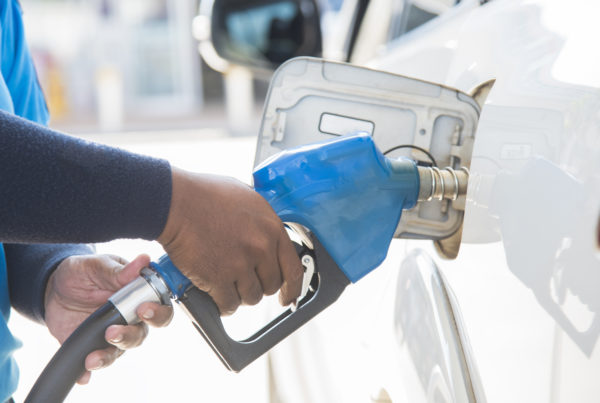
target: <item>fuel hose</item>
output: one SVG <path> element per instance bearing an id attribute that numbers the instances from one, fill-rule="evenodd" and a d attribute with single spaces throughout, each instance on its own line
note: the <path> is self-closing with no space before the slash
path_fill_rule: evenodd
<path id="1" fill-rule="evenodd" d="M 45 368 L 26 398 L 24 403 L 60 403 L 65 399 L 75 383 L 85 372 L 85 360 L 88 354 L 95 350 L 107 348 L 111 345 L 105 340 L 105 329 L 114 324 L 125 325 L 126 321 L 110 301 L 102 306 L 85 320 L 62 345 Z"/>
<path id="2" fill-rule="evenodd" d="M 170 292 L 167 286 L 156 271 L 148 267 L 141 270 L 140 276 L 112 295 L 109 300 L 86 319 L 79 326 L 62 345 L 45 368 L 25 399 L 25 403 L 62 403 L 76 382 L 85 373 L 85 360 L 88 354 L 93 351 L 107 348 L 111 345 L 105 340 L 105 330 L 112 325 L 131 325 L 141 322 L 136 312 L 137 307 L 144 302 L 154 302 L 164 304 L 170 304 Z"/>

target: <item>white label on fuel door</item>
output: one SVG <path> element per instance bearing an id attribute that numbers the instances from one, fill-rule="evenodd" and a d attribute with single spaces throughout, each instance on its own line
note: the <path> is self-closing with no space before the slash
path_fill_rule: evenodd
<path id="1" fill-rule="evenodd" d="M 326 113 L 322 113 L 319 125 L 319 130 L 324 133 L 336 135 L 342 135 L 351 134 L 359 132 L 365 132 L 372 136 L 374 129 L 374 123 L 369 121 L 338 115 Z"/>

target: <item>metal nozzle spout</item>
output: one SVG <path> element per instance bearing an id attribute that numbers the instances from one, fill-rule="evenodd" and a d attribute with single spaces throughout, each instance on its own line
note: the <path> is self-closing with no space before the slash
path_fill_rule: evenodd
<path id="1" fill-rule="evenodd" d="M 469 172 L 467 168 L 463 167 L 457 170 L 450 167 L 440 169 L 436 167 L 420 167 L 419 165 L 418 169 L 420 180 L 420 188 L 418 197 L 418 201 L 443 200 L 456 200 L 461 196 L 466 195 Z"/>

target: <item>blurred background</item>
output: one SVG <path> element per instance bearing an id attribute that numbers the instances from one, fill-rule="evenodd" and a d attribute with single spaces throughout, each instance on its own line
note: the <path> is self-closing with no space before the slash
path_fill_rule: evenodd
<path id="1" fill-rule="evenodd" d="M 192 20 L 198 11 L 199 1 L 183 0 L 22 0 L 27 37 L 51 114 L 51 126 L 72 133 L 84 133 L 210 127 L 229 130 L 230 135 L 255 135 L 262 105 L 268 85 L 268 76 L 256 79 L 248 72 L 234 71 L 224 75 L 213 70 L 203 62 L 198 50 L 198 43 L 192 35 Z M 230 92 L 247 101 L 243 104 L 237 103 L 228 123 L 226 115 L 224 86 L 229 76 L 233 76 Z M 341 8 L 342 0 L 323 0 L 321 5 L 324 27 L 333 27 L 332 17 Z"/>
<path id="2" fill-rule="evenodd" d="M 270 71 L 260 73 L 218 60 L 212 64 L 220 73 L 208 66 L 199 55 L 202 41 L 207 34 L 201 17 L 194 19 L 202 9 L 199 0 L 21 0 L 27 38 L 47 100 L 51 114 L 51 126 L 73 134 L 173 129 L 214 128 L 226 130 L 229 135 L 256 135 L 261 109 L 268 86 Z M 364 0 L 317 0 L 322 44 L 317 52 L 327 59 L 364 64 L 383 52 L 396 39 L 437 16 L 441 11 L 430 11 L 432 0 L 380 0 L 364 14 L 368 2 Z M 360 13 L 364 13 L 356 28 L 352 26 Z M 436 0 L 436 3 L 458 3 L 453 0 Z M 205 0 L 202 5 L 209 8 L 213 1 Z M 258 24 L 249 17 L 244 23 Z"/>
<path id="3" fill-rule="evenodd" d="M 218 113 L 222 102 L 222 80 L 219 74 L 203 66 L 195 42 L 191 34 L 191 22 L 197 9 L 197 2 L 184 0 L 26 0 L 22 2 L 27 36 L 41 83 L 46 95 L 52 118 L 52 126 L 71 132 L 113 131 L 167 128 L 220 126 L 223 115 Z"/>

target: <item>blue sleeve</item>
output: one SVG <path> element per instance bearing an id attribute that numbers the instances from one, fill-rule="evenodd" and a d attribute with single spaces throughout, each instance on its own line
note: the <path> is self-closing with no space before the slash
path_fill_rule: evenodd
<path id="1" fill-rule="evenodd" d="M 0 1 L 1 82 L 0 108 L 26 119 L 20 119 L 7 112 L 0 112 L 0 214 L 0 242 L 43 243 L 97 242 L 117 238 L 137 238 L 154 239 L 159 235 L 166 221 L 170 203 L 171 187 L 171 170 L 167 162 L 80 140 L 53 131 L 41 126 L 47 122 L 48 116 L 45 102 L 25 40 L 20 7 L 17 0 Z"/>
<path id="2" fill-rule="evenodd" d="M 61 261 L 70 256 L 76 255 L 93 254 L 94 250 L 91 246 L 83 244 L 4 244 L 5 249 L 11 305 L 22 314 L 39 322 L 44 322 L 44 301 L 46 285 L 49 277 Z"/>
<path id="3" fill-rule="evenodd" d="M 102 242 L 118 238 L 141 238 L 150 240 L 158 238 L 166 223 L 171 201 L 171 169 L 168 162 L 85 141 L 62 134 L 5 112 L 0 111 L 0 214 L 0 242 L 13 243 L 85 243 Z"/>
<path id="4" fill-rule="evenodd" d="M 23 23 L 21 16 L 22 11 L 17 1 L 8 0 L 0 10 L 1 31 L 1 73 L 11 98 L 14 114 L 43 125 L 48 123 L 49 115 L 45 99 L 38 80 L 37 75 L 25 38 Z"/>

